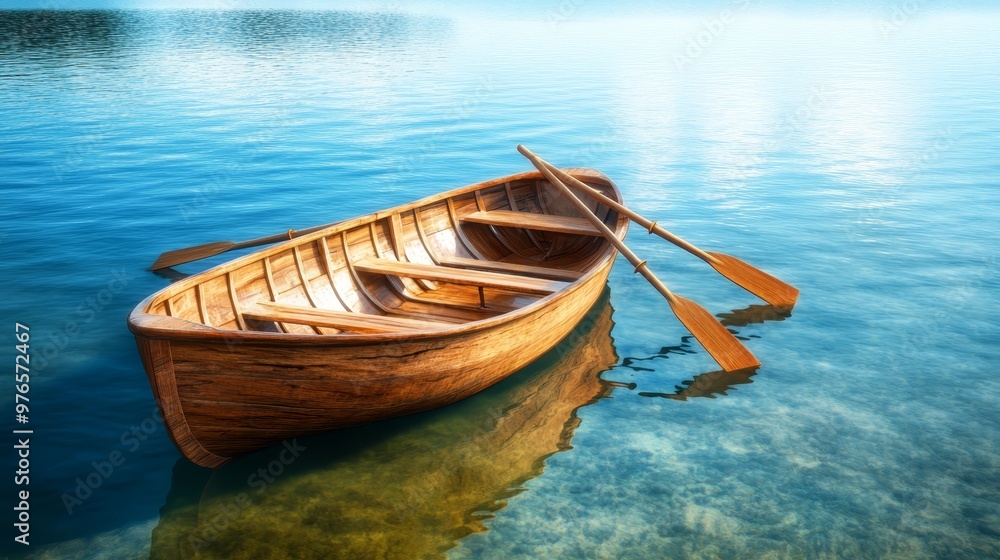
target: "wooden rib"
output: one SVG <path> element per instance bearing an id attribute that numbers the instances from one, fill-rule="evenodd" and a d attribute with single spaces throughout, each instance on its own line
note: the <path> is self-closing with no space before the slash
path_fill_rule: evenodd
<path id="1" fill-rule="evenodd" d="M 388 315 L 403 315 L 418 318 L 424 318 L 439 321 L 460 322 L 464 323 L 469 321 L 463 319 L 444 317 L 396 308 L 391 308 L 385 305 L 367 290 L 363 282 L 358 274 L 358 270 L 351 259 L 346 238 L 346 232 L 341 232 L 341 238 L 345 253 L 345 260 L 352 276 L 362 294 L 374 305 L 379 309 Z M 397 261 L 386 259 L 379 259 L 380 262 L 396 263 Z M 403 264 L 414 264 L 412 263 L 400 263 Z"/>
<path id="2" fill-rule="evenodd" d="M 356 271 L 350 255 L 348 242 L 346 238 L 346 231 L 342 231 L 339 236 L 341 241 L 345 259 L 348 269 L 360 293 L 373 305 L 385 313 L 389 314 L 389 308 L 368 292 Z"/>
<path id="3" fill-rule="evenodd" d="M 518 292 L 535 293 L 552 293 L 570 285 L 566 282 L 479 271 L 413 263 L 405 263 L 384 259 L 368 259 L 359 262 L 354 265 L 357 270 L 378 274 L 393 274 L 398 276 L 421 277 L 444 282 L 501 289 Z"/>
<path id="4" fill-rule="evenodd" d="M 543 260 L 553 259 L 568 254 L 578 251 L 587 246 L 587 240 L 562 238 L 558 244 L 554 244 L 554 249 L 549 251 L 543 258 Z M 545 203 L 542 194 L 542 178 L 533 180 L 536 192 L 536 199 L 545 214 L 552 214 Z M 608 209 L 602 208 L 600 204 L 594 212 L 603 221 L 607 217 Z M 600 244 L 604 239 L 596 241 Z"/>
<path id="5" fill-rule="evenodd" d="M 172 307 L 170 303 L 170 298 L 165 298 L 163 301 L 164 305 L 164 309 L 167 316 L 173 316 L 172 309 L 171 310 Z"/>
<path id="6" fill-rule="evenodd" d="M 305 272 L 304 266 L 301 257 L 298 246 L 294 246 L 292 249 L 294 262 L 302 282 L 303 288 L 308 300 L 314 308 L 319 308 L 318 301 L 313 293 Z M 327 334 L 315 325 L 310 325 L 317 334 Z"/>
<path id="7" fill-rule="evenodd" d="M 541 194 L 540 184 L 541 184 L 540 178 L 533 181 L 533 184 L 537 200 L 540 208 L 544 214 L 551 214 Z"/>
<path id="8" fill-rule="evenodd" d="M 302 280 L 304 290 L 310 303 L 311 303 L 313 307 L 319 307 L 316 299 L 308 282 L 304 267 L 298 247 L 296 246 L 292 248 L 294 261 L 301 280 Z"/>
<path id="9" fill-rule="evenodd" d="M 437 330 L 453 326 L 449 323 L 393 317 L 352 313 L 288 304 L 262 302 L 244 312 L 249 317 L 261 320 L 278 320 L 307 325 L 317 328 L 322 327 L 339 329 L 362 333 L 373 333 Z"/>
<path id="10" fill-rule="evenodd" d="M 389 284 L 402 299 L 413 302 L 421 302 L 421 300 L 411 295 L 410 290 L 403 279 L 396 277 L 389 277 Z M 376 221 L 369 222 L 370 235 L 377 258 L 385 258 L 379 243 L 376 228 Z M 390 230 L 390 237 L 394 236 Z"/>
<path id="11" fill-rule="evenodd" d="M 411 289 L 406 286 L 406 282 L 401 278 L 393 276 L 388 277 L 390 287 L 404 300 L 417 303 L 427 303 L 411 294 Z M 369 223 L 370 235 L 377 258 L 384 258 L 378 239 L 376 228 L 376 222 L 373 221 Z M 393 237 L 391 230 L 390 237 Z"/>
<path id="12" fill-rule="evenodd" d="M 341 304 L 346 312 L 356 312 L 347 303 L 339 293 L 334 280 L 334 269 L 331 252 L 326 237 L 322 237 L 318 240 L 322 254 L 323 252 L 324 261 L 327 271 L 327 275 L 330 281 L 333 292 L 337 299 Z M 347 256 L 345 254 L 345 260 L 347 260 Z"/>
<path id="13" fill-rule="evenodd" d="M 406 301 L 414 304 L 439 309 L 443 314 L 441 320 L 450 319 L 466 321 L 479 319 L 470 319 L 467 314 L 472 311 L 481 316 L 484 310 L 480 308 L 453 302 L 443 301 L 432 301 L 412 295 L 406 287 L 403 279 L 396 276 L 387 276 L 392 287 L 399 296 Z M 375 228 L 375 222 L 372 221 L 370 230 L 377 258 L 385 258 L 379 245 Z M 393 308 L 396 313 L 404 313 L 408 311 L 400 308 Z M 498 313 L 490 313 L 486 316 L 492 316 Z M 480 262 L 473 259 L 466 259 L 471 261 Z"/>
<path id="14" fill-rule="evenodd" d="M 201 283 L 195 285 L 195 294 L 198 305 L 201 322 L 207 326 L 212 326 L 209 321 L 209 316 L 207 310 L 207 306 L 205 296 L 203 292 L 203 288 Z"/>
<path id="15" fill-rule="evenodd" d="M 564 238 L 558 238 L 555 240 L 551 241 L 549 248 L 543 256 L 541 260 L 545 261 L 552 257 L 554 250 L 558 255 L 567 244 Z M 536 200 L 543 214 L 551 214 L 542 195 L 540 178 L 533 181 L 532 182 L 535 192 Z M 559 247 L 558 251 L 555 250 Z"/>
<path id="16" fill-rule="evenodd" d="M 275 283 L 269 257 L 265 256 L 260 260 L 263 264 L 265 272 L 265 281 L 267 285 L 270 297 L 272 301 L 277 301 L 277 293 L 275 287 Z"/>
<path id="17" fill-rule="evenodd" d="M 516 203 L 509 180 L 504 185 L 509 205 L 512 211 L 520 211 Z M 543 247 L 531 230 L 525 230 L 526 235 L 539 251 L 547 254 L 547 249 Z M 551 249 L 551 242 L 550 247 Z"/>
<path id="18" fill-rule="evenodd" d="M 379 258 L 383 258 L 382 251 L 378 238 L 376 226 L 377 220 L 372 220 L 369 224 L 369 235 L 374 249 L 376 254 Z"/>
<path id="19" fill-rule="evenodd" d="M 507 249 L 512 254 L 524 258 L 529 258 L 512 246 L 504 236 L 495 228 L 491 225 L 487 224 L 495 239 L 499 241 L 503 247 Z M 477 208 L 479 212 L 487 212 L 487 206 L 479 190 L 476 190 L 474 194 Z"/>
<path id="20" fill-rule="evenodd" d="M 232 272 L 226 273 L 226 281 L 237 323 L 240 328 L 240 330 L 245 331 L 249 330 L 240 310 L 240 305 L 237 296 L 234 281 L 232 277 Z"/>
<path id="21" fill-rule="evenodd" d="M 396 213 L 391 215 L 388 222 L 396 259 L 401 262 L 405 262 L 409 261 L 406 253 L 404 236 L 401 218 L 400 214 Z M 416 284 L 425 290 L 434 290 L 438 287 L 432 282 L 420 279 L 414 279 Z"/>
<path id="22" fill-rule="evenodd" d="M 277 302 L 278 293 L 275 287 L 276 285 L 274 278 L 269 256 L 265 256 L 262 260 L 265 270 L 266 281 L 271 298 L 271 300 Z M 275 322 L 279 330 L 286 333 L 290 332 L 288 328 L 283 324 L 279 322 Z"/>
<path id="23" fill-rule="evenodd" d="M 600 236 L 601 232 L 585 219 L 565 216 L 536 214 L 528 212 L 519 212 L 499 210 L 481 211 L 470 214 L 461 219 L 467 222 L 480 223 L 495 226 L 530 229 L 575 235 L 594 236 Z"/>
<path id="24" fill-rule="evenodd" d="M 388 222 L 391 240 L 393 246 L 396 259 L 400 261 L 406 260 L 405 253 L 405 247 L 403 238 L 401 218 L 399 214 L 392 214 L 389 218 Z"/>
<path id="25" fill-rule="evenodd" d="M 459 217 L 458 219 L 452 198 L 446 198 L 446 203 L 453 228 L 462 244 L 471 255 L 480 260 L 488 260 L 485 256 L 481 254 L 469 240 L 460 226 Z"/>
<path id="26" fill-rule="evenodd" d="M 423 245 L 425 250 L 430 258 L 436 265 L 440 264 L 440 261 L 429 243 L 423 228 L 418 208 L 414 208 L 413 211 L 414 219 L 414 223 L 420 240 Z"/>
<path id="27" fill-rule="evenodd" d="M 412 300 L 412 297 L 408 295 L 409 290 L 401 279 L 393 277 L 389 279 L 390 281 L 390 285 L 402 299 Z M 376 227 L 376 221 L 374 220 L 369 223 L 369 229 L 370 235 L 376 256 L 379 258 L 385 258 L 379 242 Z"/>

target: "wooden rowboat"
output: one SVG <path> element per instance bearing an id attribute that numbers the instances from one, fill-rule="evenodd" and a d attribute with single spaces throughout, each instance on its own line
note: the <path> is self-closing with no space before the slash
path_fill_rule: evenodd
<path id="1" fill-rule="evenodd" d="M 170 436 L 185 457 L 202 466 L 216 467 L 238 456 L 291 438 L 431 409 L 461 400 L 503 379 L 548 351 L 573 329 L 602 292 L 617 252 L 607 239 L 535 171 L 468 186 L 332 226 L 237 259 L 175 283 L 141 302 L 127 319 Z M 623 200 L 614 182 L 595 170 L 573 169 L 566 171 L 618 202 Z M 625 236 L 629 218 L 587 199 L 586 203 L 620 240 Z"/>

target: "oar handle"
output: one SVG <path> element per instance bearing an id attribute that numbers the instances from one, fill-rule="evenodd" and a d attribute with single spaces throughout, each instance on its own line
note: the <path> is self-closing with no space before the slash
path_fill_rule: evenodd
<path id="1" fill-rule="evenodd" d="M 676 302 L 676 296 L 646 267 L 646 262 L 639 259 L 617 236 L 607 225 L 594 214 L 592 210 L 570 191 L 566 185 L 553 173 L 552 169 L 532 152 L 522 145 L 518 145 L 517 150 L 532 162 L 535 166 L 577 209 L 584 217 L 590 221 L 635 268 L 635 272 L 640 273 L 671 303 Z"/>
<path id="2" fill-rule="evenodd" d="M 656 221 L 652 221 L 640 215 L 618 202 L 606 196 L 602 193 L 536 156 L 539 162 L 563 181 L 605 205 L 623 214 L 646 229 L 651 234 L 655 234 L 671 242 L 692 254 L 708 262 L 716 261 L 712 256 L 659 226 Z"/>
<path id="3" fill-rule="evenodd" d="M 330 227 L 337 223 L 332 223 L 299 230 L 293 230 L 291 229 L 284 233 L 269 236 L 236 243 L 230 250 L 234 250 L 272 244 L 293 239 L 305 235 Z"/>

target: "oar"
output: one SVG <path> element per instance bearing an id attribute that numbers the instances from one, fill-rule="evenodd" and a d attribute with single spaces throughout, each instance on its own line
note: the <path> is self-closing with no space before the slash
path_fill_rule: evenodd
<path id="1" fill-rule="evenodd" d="M 312 227 L 302 230 L 289 230 L 288 232 L 241 242 L 220 241 L 187 248 L 170 251 L 161 254 L 152 265 L 149 270 L 158 270 L 206 258 L 230 251 L 235 250 L 266 245 L 288 240 L 333 226 L 336 223 Z"/>
<path id="2" fill-rule="evenodd" d="M 538 158 L 541 163 L 567 184 L 580 190 L 589 196 L 623 214 L 643 227 L 650 233 L 654 233 L 705 261 L 726 278 L 769 303 L 776 306 L 792 306 L 796 302 L 799 290 L 777 278 L 735 257 L 723 253 L 703 251 L 659 226 L 656 222 L 647 219 L 545 161 Z"/>
<path id="3" fill-rule="evenodd" d="M 565 184 L 536 156 L 520 144 L 517 149 L 530 160 L 539 170 L 613 245 L 635 267 L 635 271 L 643 275 L 667 300 L 671 308 L 679 320 L 694 336 L 717 362 L 727 371 L 734 371 L 750 367 L 760 366 L 759 360 L 706 310 L 694 302 L 673 294 L 648 268 L 645 261 L 641 261 L 584 203 L 573 194 Z"/>

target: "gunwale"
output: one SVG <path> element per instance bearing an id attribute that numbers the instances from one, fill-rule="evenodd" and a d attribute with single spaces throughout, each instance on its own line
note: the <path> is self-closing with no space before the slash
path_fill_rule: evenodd
<path id="1" fill-rule="evenodd" d="M 538 182 L 545 179 L 539 171 L 529 171 L 485 181 L 428 196 L 421 199 L 346 220 L 321 230 L 252 252 L 176 282 L 142 300 L 128 316 L 128 327 L 135 335 L 156 340 L 179 340 L 224 341 L 228 344 L 327 347 L 350 346 L 399 341 L 426 341 L 474 333 L 514 321 L 542 307 L 552 305 L 574 293 L 576 288 L 604 269 L 607 262 L 617 257 L 617 251 L 604 241 L 605 246 L 595 250 L 604 253 L 588 262 L 587 269 L 579 279 L 526 305 L 485 318 L 431 330 L 409 330 L 404 332 L 311 334 L 222 329 L 167 315 L 148 312 L 156 304 L 169 301 L 170 297 L 190 288 L 202 290 L 205 282 L 222 277 L 231 293 L 230 273 L 256 261 L 267 263 L 270 257 L 288 251 L 299 254 L 296 248 L 323 239 L 341 237 L 346 245 L 346 234 L 350 230 L 385 219 L 392 219 L 412 210 L 415 218 L 420 209 L 443 201 L 454 218 L 453 200 L 464 195 L 475 194 L 477 207 L 482 206 L 480 190 L 504 186 L 510 198 L 510 183 L 517 181 L 536 181 L 535 190 L 538 195 Z M 622 196 L 614 182 L 601 172 L 587 168 L 569 168 L 566 172 L 583 180 L 596 181 L 609 188 L 615 199 L 622 201 Z M 617 214 L 613 230 L 620 239 L 624 238 L 629 222 L 627 215 Z M 462 227 L 456 223 L 453 230 L 465 242 Z M 349 250 L 342 254 L 350 265 Z M 422 230 L 417 226 L 417 233 L 423 241 Z M 366 313 L 357 313 L 362 319 Z M 238 322 L 241 314 L 236 312 Z"/>

